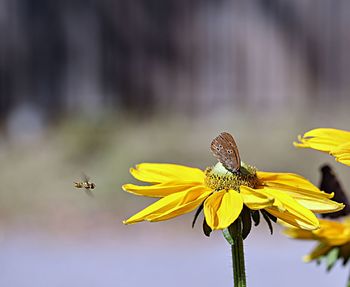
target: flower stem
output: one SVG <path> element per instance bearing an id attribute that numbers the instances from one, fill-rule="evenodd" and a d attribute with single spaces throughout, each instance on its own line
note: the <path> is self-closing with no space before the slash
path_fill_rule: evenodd
<path id="1" fill-rule="evenodd" d="M 234 287 L 246 287 L 246 279 L 245 268 L 244 251 L 242 233 L 242 223 L 240 218 L 238 218 L 232 225 L 232 233 L 234 236 L 234 242 L 231 246 L 232 262 L 233 266 L 234 280 Z"/>

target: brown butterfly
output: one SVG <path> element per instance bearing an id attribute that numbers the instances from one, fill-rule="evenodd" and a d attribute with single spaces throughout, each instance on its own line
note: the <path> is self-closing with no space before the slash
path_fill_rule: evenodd
<path id="1" fill-rule="evenodd" d="M 213 139 L 211 143 L 211 150 L 213 154 L 222 165 L 229 171 L 233 173 L 238 171 L 241 167 L 241 163 L 238 149 L 236 144 L 232 135 L 226 132 L 222 132 L 220 135 Z"/>

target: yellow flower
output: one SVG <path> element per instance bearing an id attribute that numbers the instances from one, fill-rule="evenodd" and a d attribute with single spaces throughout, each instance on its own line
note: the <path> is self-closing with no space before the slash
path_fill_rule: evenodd
<path id="1" fill-rule="evenodd" d="M 309 240 L 313 240 L 318 242 L 318 245 L 314 248 L 310 254 L 304 257 L 304 261 L 309 262 L 313 260 L 318 260 L 328 254 L 336 248 L 339 248 L 339 253 L 338 257 L 343 258 L 346 262 L 350 255 L 350 218 L 345 218 L 342 222 L 320 219 L 320 228 L 316 230 L 311 231 L 298 229 L 294 227 L 289 227 L 283 232 L 288 236 L 296 239 Z"/>
<path id="2" fill-rule="evenodd" d="M 319 227 L 319 222 L 313 212 L 320 213 L 326 213 L 341 210 L 344 206 L 331 200 L 333 195 L 322 192 L 311 183 L 299 175 L 288 173 L 257 172 L 255 168 L 242 164 L 244 172 L 229 173 L 219 162 L 215 167 L 210 167 L 203 171 L 199 169 L 174 164 L 142 163 L 130 169 L 131 174 L 137 179 L 152 185 L 141 186 L 132 184 L 124 184 L 123 189 L 128 192 L 138 195 L 161 198 L 159 200 L 126 220 L 123 224 L 130 224 L 145 221 L 155 222 L 169 219 L 192 211 L 199 207 L 203 204 L 205 220 L 211 229 L 224 229 L 231 225 L 240 215 L 244 205 L 251 210 L 264 210 L 283 221 L 300 228 L 311 230 Z"/>
<path id="3" fill-rule="evenodd" d="M 326 152 L 335 157 L 336 160 L 342 163 L 350 166 L 350 132 L 348 131 L 341 130 L 329 128 L 320 128 L 309 131 L 302 136 L 298 137 L 299 142 L 295 142 L 294 144 L 296 147 L 307 148 L 312 148 L 321 151 Z"/>

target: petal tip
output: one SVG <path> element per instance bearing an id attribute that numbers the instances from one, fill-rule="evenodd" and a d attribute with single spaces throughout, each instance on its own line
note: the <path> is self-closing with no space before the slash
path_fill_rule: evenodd
<path id="1" fill-rule="evenodd" d="M 128 225 L 136 223 L 138 221 L 135 222 L 134 220 L 130 220 L 131 218 L 124 220 L 121 222 L 125 225 Z"/>
<path id="2" fill-rule="evenodd" d="M 304 261 L 302 262 L 308 263 L 312 260 L 310 256 L 308 255 L 304 256 L 303 256 L 302 260 Z"/>
<path id="3" fill-rule="evenodd" d="M 307 147 L 305 138 L 303 136 L 299 135 L 297 137 L 297 141 L 295 141 L 293 142 L 293 146 L 299 148 L 303 148 Z"/>

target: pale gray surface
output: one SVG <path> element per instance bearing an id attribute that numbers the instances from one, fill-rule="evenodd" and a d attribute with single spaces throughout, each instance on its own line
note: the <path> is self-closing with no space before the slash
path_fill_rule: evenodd
<path id="1" fill-rule="evenodd" d="M 165 286 L 169 287 L 176 286 L 232 286 L 229 248 L 220 237 L 216 235 L 208 240 L 198 237 L 198 244 L 192 239 L 187 241 L 182 238 L 176 244 L 175 240 L 149 244 L 134 239 L 121 243 L 113 244 L 95 241 L 96 242 L 74 243 L 42 240 L 34 237 L 18 239 L 14 238 L 3 239 L 0 248 L 0 286 L 18 287 L 23 286 L 29 287 L 80 286 L 88 287 L 99 286 L 109 287 L 124 286 Z M 278 236 L 259 238 L 257 242 L 251 238 L 246 243 L 247 264 L 248 272 L 248 286 L 294 286 L 344 286 L 348 271 L 337 265 L 330 274 L 326 274 L 323 267 L 318 267 L 314 264 L 303 264 L 299 258 L 310 248 L 310 243 L 292 241 Z"/>

